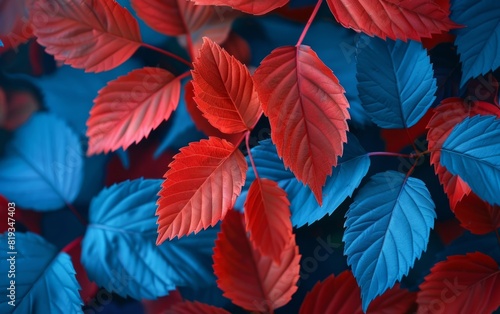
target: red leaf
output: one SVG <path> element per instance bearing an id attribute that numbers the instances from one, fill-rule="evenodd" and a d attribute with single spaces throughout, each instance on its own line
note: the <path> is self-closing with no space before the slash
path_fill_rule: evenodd
<path id="1" fill-rule="evenodd" d="M 4 89 L 0 87 L 0 127 L 4 128 L 8 130 L 13 130 L 17 128 L 27 121 L 31 116 L 32 114 L 40 109 L 40 104 L 37 98 L 31 93 L 27 91 L 23 91 L 22 89 L 12 89 L 4 91 Z"/>
<path id="2" fill-rule="evenodd" d="M 243 64 L 230 55 L 211 40 L 205 38 L 199 56 L 193 65 L 194 69 L 192 72 L 195 97 L 194 99 L 206 119 L 215 127 L 225 133 L 238 133 L 251 130 L 257 122 L 261 115 L 261 110 L 259 98 L 248 70 Z"/>
<path id="3" fill-rule="evenodd" d="M 25 8 L 26 5 L 25 0 L 5 0 L 0 2 L 0 39 L 3 43 L 4 47 L 0 47 L 0 53 L 8 50 L 17 48 L 21 44 L 27 42 L 33 35 L 33 34 Z"/>
<path id="4" fill-rule="evenodd" d="M 187 302 L 180 303 L 175 306 L 168 312 L 178 314 L 201 314 L 199 313 L 208 314 L 231 314 L 224 309 L 213 306 L 197 302 L 189 302 L 185 301 Z"/>
<path id="5" fill-rule="evenodd" d="M 338 22 L 347 28 L 351 28 L 358 32 L 363 32 L 371 36 L 377 36 L 385 40 L 387 37 L 394 40 L 399 39 L 407 41 L 409 38 L 420 42 L 422 37 L 430 37 L 434 34 L 438 34 L 460 26 L 453 22 L 448 18 L 449 13 L 441 8 L 438 4 L 433 1 L 427 0 L 415 0 L 409 1 L 403 0 L 327 0 L 328 5 L 333 14 Z"/>
<path id="6" fill-rule="evenodd" d="M 322 62 L 314 51 L 308 45 L 298 47 L 282 47 L 275 50 L 263 60 L 255 73 L 254 78 L 261 101 L 264 112 L 269 118 L 271 126 L 271 138 L 276 145 L 279 156 L 283 158 L 285 166 L 290 168 L 299 180 L 309 185 L 320 205 L 322 204 L 322 187 L 325 183 L 326 177 L 332 173 L 332 166 L 337 166 L 337 157 L 343 155 L 343 145 L 347 140 L 346 133 L 348 129 L 347 120 L 349 116 L 348 109 L 349 105 L 344 95 L 344 90 L 330 69 Z"/>
<path id="7" fill-rule="evenodd" d="M 245 218 L 246 230 L 250 232 L 250 239 L 258 250 L 264 255 L 271 256 L 276 263 L 281 263 L 281 255 L 293 236 L 290 210 L 290 203 L 284 190 L 280 188 L 276 182 L 266 179 L 256 179 L 251 183 L 245 203 Z"/>
<path id="8" fill-rule="evenodd" d="M 41 227 L 42 213 L 34 211 L 22 209 L 18 206 L 14 204 L 15 210 L 13 211 L 8 209 L 13 207 L 8 204 L 12 204 L 0 194 L 0 233 L 5 233 L 9 228 L 13 228 L 8 223 L 13 221 L 9 221 L 9 217 L 15 219 L 15 223 L 24 225 L 29 231 L 39 234 L 41 234 L 42 229 Z M 13 212 L 15 214 L 9 214 Z"/>
<path id="9" fill-rule="evenodd" d="M 167 239 L 183 236 L 213 226 L 225 216 L 228 210 L 232 208 L 245 182 L 248 166 L 242 153 L 235 147 L 227 141 L 213 137 L 208 138 L 210 139 L 192 143 L 181 149 L 174 159 L 165 175 L 165 180 L 159 193 L 158 208 L 156 213 L 158 217 L 158 234 L 157 245 L 161 244 Z"/>
<path id="10" fill-rule="evenodd" d="M 189 34 L 203 26 L 212 16 L 214 12 L 213 7 L 207 6 L 197 6 L 193 3 L 187 0 L 132 0 L 131 3 L 138 16 L 149 26 L 153 29 L 161 33 L 172 36 L 176 36 L 185 34 Z"/>
<path id="11" fill-rule="evenodd" d="M 228 6 L 240 11 L 251 14 L 256 15 L 262 15 L 283 6 L 289 2 L 289 0 L 276 0 L 272 1 L 266 0 L 190 0 L 199 5 L 207 5 Z"/>
<path id="12" fill-rule="evenodd" d="M 459 237 L 464 234 L 465 230 L 460 225 L 459 221 L 455 217 L 444 221 L 440 220 L 436 220 L 435 225 L 435 230 L 441 241 L 444 245 L 448 245 Z"/>
<path id="13" fill-rule="evenodd" d="M 454 209 L 457 203 L 465 196 L 471 192 L 470 187 L 459 177 L 453 175 L 444 168 L 440 163 L 440 149 L 446 139 L 453 128 L 467 116 L 474 116 L 479 114 L 484 115 L 496 115 L 500 116 L 500 108 L 488 103 L 480 102 L 469 103 L 459 98 L 449 98 L 442 101 L 442 103 L 435 109 L 435 113 L 427 127 L 429 131 L 427 135 L 428 143 L 428 147 L 431 152 L 430 161 L 433 166 L 434 164 L 435 171 L 449 198 L 451 208 Z"/>
<path id="14" fill-rule="evenodd" d="M 83 69 L 87 72 L 101 72 L 115 68 L 131 57 L 141 44 L 141 38 L 137 21 L 133 17 L 127 10 L 123 8 L 114 0 L 77 0 L 73 1 L 61 0 L 34 0 L 31 11 L 31 19 L 37 40 L 42 46 L 46 47 L 46 51 L 58 60 L 77 68 Z"/>
<path id="15" fill-rule="evenodd" d="M 453 43 L 455 37 L 454 35 L 447 32 L 445 33 L 441 34 L 433 34 L 431 38 L 422 38 L 422 43 L 425 48 L 430 50 L 436 46 L 441 43 Z M 435 3 L 441 7 L 442 10 L 446 12 L 447 15 L 451 14 L 450 13 L 450 0 L 434 0 Z"/>
<path id="16" fill-rule="evenodd" d="M 224 292 L 224 296 L 230 299 L 235 304 L 251 311 L 269 312 L 288 303 L 297 289 L 296 283 L 299 278 L 300 267 L 299 263 L 300 257 L 295 241 L 295 237 L 292 238 L 282 256 L 282 261 L 279 265 L 273 262 L 272 258 L 261 254 L 250 242 L 246 234 L 242 214 L 231 209 L 222 223 L 221 230 L 217 239 L 213 257 L 214 262 L 213 266 L 219 288 Z"/>
<path id="17" fill-rule="evenodd" d="M 194 92 L 193 88 L 192 81 L 189 81 L 185 86 L 185 97 L 186 107 L 197 129 L 203 132 L 205 135 L 218 137 L 226 140 L 234 145 L 239 145 L 239 144 L 244 136 L 244 132 L 232 134 L 227 134 L 220 131 L 216 128 L 211 125 L 197 106 L 196 102 L 194 100 Z"/>
<path id="18" fill-rule="evenodd" d="M 249 64 L 251 60 L 251 51 L 250 47 L 248 43 L 245 39 L 234 32 L 230 32 L 229 36 L 227 38 L 224 42 L 222 46 L 230 55 L 232 55 L 243 64 Z"/>
<path id="19" fill-rule="evenodd" d="M 126 75 L 108 83 L 99 93 L 98 97 L 94 101 L 95 105 L 90 112 L 90 117 L 87 123 L 88 127 L 87 134 L 89 141 L 88 155 L 104 152 L 114 151 L 120 148 L 127 149 L 131 144 L 136 143 L 148 136 L 151 131 L 159 126 L 161 122 L 168 119 L 177 106 L 179 101 L 181 84 L 179 79 L 169 72 L 159 68 L 147 68 L 135 70 Z"/>
<path id="20" fill-rule="evenodd" d="M 93 298 L 94 298 L 99 289 L 97 285 L 89 279 L 84 267 L 81 263 L 81 247 L 82 237 L 79 237 L 70 243 L 61 250 L 69 255 L 70 255 L 76 274 L 76 278 L 81 288 L 79 292 L 84 304 L 86 304 Z"/>
<path id="21" fill-rule="evenodd" d="M 495 231 L 500 228 L 500 206 L 493 206 L 482 200 L 475 194 L 471 193 L 463 198 L 456 206 L 454 212 L 456 217 L 461 223 L 462 227 L 470 231 L 475 234 L 486 234 Z"/>
<path id="22" fill-rule="evenodd" d="M 433 266 L 429 275 L 425 277 L 425 281 L 420 286 L 420 290 L 417 295 L 418 313 L 466 313 L 470 314 L 491 313 L 497 309 L 500 305 L 500 271 L 499 266 L 494 259 L 482 253 L 477 252 L 464 255 L 457 255 L 448 257 L 446 261 L 440 262 Z"/>
<path id="23" fill-rule="evenodd" d="M 362 314 L 360 290 L 354 277 L 348 269 L 337 276 L 331 275 L 322 282 L 318 282 L 313 288 L 305 297 L 300 309 L 300 314 L 318 313 L 331 314 L 339 314 L 343 313 L 356 314 Z"/>
<path id="24" fill-rule="evenodd" d="M 169 309 L 170 309 L 177 304 L 182 303 L 183 301 L 182 297 L 178 290 L 173 290 L 175 291 L 170 291 L 168 295 L 154 300 L 143 299 L 141 303 L 144 306 L 145 314 L 170 314 Z"/>
<path id="25" fill-rule="evenodd" d="M 351 271 L 347 270 L 337 276 L 331 275 L 322 282 L 318 282 L 306 296 L 300 309 L 300 314 L 318 313 L 331 314 L 363 314 L 361 306 L 361 292 Z M 400 288 L 397 283 L 394 287 L 388 290 L 382 295 L 373 300 L 368 309 L 367 313 L 392 314 L 408 313 L 415 303 L 415 294 Z"/>

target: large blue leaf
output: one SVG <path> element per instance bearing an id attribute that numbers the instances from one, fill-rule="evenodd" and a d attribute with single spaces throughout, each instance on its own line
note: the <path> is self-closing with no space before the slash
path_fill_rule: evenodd
<path id="1" fill-rule="evenodd" d="M 338 162 L 338 166 L 334 168 L 331 176 L 327 178 L 326 184 L 323 189 L 324 206 L 320 207 L 310 189 L 297 180 L 291 171 L 285 169 L 282 161 L 277 154 L 274 144 L 269 140 L 261 141 L 259 146 L 252 148 L 252 155 L 254 159 L 259 173 L 259 177 L 271 179 L 275 181 L 286 191 L 291 204 L 291 219 L 294 226 L 300 227 L 304 225 L 313 223 L 328 214 L 332 214 L 337 207 L 358 187 L 361 181 L 366 174 L 370 165 L 370 159 L 355 137 L 350 133 L 348 133 L 348 140 L 344 147 L 344 153 Z M 241 204 L 246 196 L 250 184 L 256 178 L 250 164 L 246 181 L 242 195 L 238 200 L 238 207 L 242 208 Z"/>
<path id="2" fill-rule="evenodd" d="M 195 288 L 210 286 L 215 279 L 212 273 L 212 248 L 217 235 L 217 228 L 212 228 L 194 235 L 177 240 L 169 241 L 160 246 L 156 246 L 157 230 L 156 203 L 162 180 L 148 180 L 139 179 L 132 181 L 126 181 L 105 189 L 92 200 L 89 215 L 90 223 L 82 243 L 82 263 L 87 271 L 90 279 L 94 280 L 101 286 L 122 296 L 130 296 L 137 299 L 153 299 L 166 295 L 177 286 L 189 286 Z"/>
<path id="3" fill-rule="evenodd" d="M 496 205 L 500 205 L 500 120 L 495 116 L 477 116 L 467 119 L 456 125 L 444 143 L 442 148 L 440 160 L 442 165 L 448 169 L 452 174 L 460 176 L 471 188 L 477 195 L 491 204 Z"/>
<path id="4" fill-rule="evenodd" d="M 412 177 L 406 178 L 405 174 L 393 171 L 375 174 L 366 185 L 360 189 L 354 201 L 346 215 L 347 219 L 345 223 L 346 228 L 343 239 L 345 243 L 345 254 L 362 292 L 362 305 L 365 312 L 372 300 L 392 286 L 406 274 L 426 248 L 435 217 L 434 205 L 429 192 L 424 183 L 420 180 Z"/>
<path id="5" fill-rule="evenodd" d="M 437 88 L 435 79 L 433 77 L 433 69 L 426 51 L 419 42 L 411 41 L 406 42 L 386 40 L 365 36 L 358 42 L 357 61 L 357 74 L 359 95 L 363 107 L 377 125 L 383 128 L 404 128 L 414 126 L 427 111 L 434 101 Z"/>
<path id="6" fill-rule="evenodd" d="M 50 114 L 44 113 L 38 113 L 18 129 L 5 149 L 5 154 L 0 160 L 0 194 L 2 194 L 22 207 L 39 210 L 52 210 L 59 209 L 75 199 L 81 187 L 83 171 L 83 155 L 80 142 L 76 134 L 62 121 Z"/>
<path id="7" fill-rule="evenodd" d="M 474 78 L 482 74 L 485 74 L 500 67 L 500 1 L 490 0 L 453 0 L 451 8 L 451 17 L 454 22 L 466 26 L 455 31 L 457 35 L 455 42 L 462 64 L 462 78 L 461 85 L 464 85 L 470 78 Z"/>
<path id="8" fill-rule="evenodd" d="M 75 277 L 75 271 L 70 256 L 65 253 L 59 253 L 55 247 L 36 234 L 17 232 L 15 238 L 15 246 L 13 250 L 8 246 L 8 233 L 0 234 L 0 267 L 3 273 L 0 280 L 0 288 L 2 292 L 0 307 L 0 313 L 16 313 L 20 314 L 33 313 L 67 314 L 78 313 L 83 313 L 81 307 L 83 303 L 79 293 L 80 287 Z M 7 303 L 12 300 L 6 297 L 10 292 L 11 280 L 15 280 L 15 307 Z M 11 265 L 15 265 L 15 272 L 10 273 L 10 278 L 8 271 Z M 15 263 L 13 264 L 7 259 L 14 257 Z M 18 254 L 8 254 L 13 251 Z"/>

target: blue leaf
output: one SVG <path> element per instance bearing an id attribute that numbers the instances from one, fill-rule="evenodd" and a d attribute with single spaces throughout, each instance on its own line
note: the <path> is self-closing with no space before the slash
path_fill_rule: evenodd
<path id="1" fill-rule="evenodd" d="M 5 154 L 0 161 L 0 194 L 2 194 L 22 207 L 39 210 L 53 210 L 61 208 L 75 199 L 81 187 L 83 171 L 83 155 L 79 139 L 73 131 L 62 121 L 50 114 L 44 113 L 39 113 L 35 115 L 17 130 L 5 150 Z"/>
<path id="2" fill-rule="evenodd" d="M 444 143 L 442 148 L 440 160 L 442 165 L 448 169 L 452 174 L 460 176 L 478 196 L 493 205 L 500 205 L 500 120 L 495 116 L 477 116 L 468 118 L 456 125 Z"/>
<path id="3" fill-rule="evenodd" d="M 331 21 L 317 20 L 311 26 L 304 40 L 304 44 L 311 46 L 321 59 L 334 73 L 346 91 L 346 96 L 350 105 L 349 111 L 351 115 L 352 122 L 358 125 L 364 125 L 370 123 L 369 118 L 362 107 L 358 96 L 356 74 L 356 62 L 355 57 L 357 33 Z M 251 64 L 256 66 L 274 49 L 280 46 L 295 45 L 305 25 L 302 25 L 282 18 L 269 17 L 241 21 L 241 33 L 248 42 L 251 48 L 252 58 Z M 325 41 L 325 34 L 329 38 Z"/>
<path id="4" fill-rule="evenodd" d="M 0 307 L 0 313 L 16 313 L 20 314 L 31 313 L 59 313 L 63 314 L 70 313 L 83 313 L 81 307 L 83 303 L 79 293 L 80 287 L 75 277 L 75 271 L 70 256 L 65 253 L 59 253 L 55 247 L 36 234 L 17 232 L 15 250 L 9 249 L 7 233 L 0 235 L 0 248 L 1 252 L 0 269 L 5 271 L 0 280 L 0 288 L 2 292 Z M 12 300 L 5 296 L 10 294 L 11 279 L 15 281 L 15 307 L 7 303 Z M 9 278 L 7 272 L 12 264 L 9 260 L 13 256 L 15 261 L 15 277 Z M 8 254 L 12 251 L 18 254 Z"/>
<path id="5" fill-rule="evenodd" d="M 453 0 L 451 7 L 451 17 L 454 22 L 466 26 L 455 31 L 457 35 L 455 42 L 462 64 L 462 76 L 461 85 L 463 86 L 470 78 L 474 78 L 480 75 L 496 69 L 500 66 L 500 2 L 493 0 Z"/>
<path id="6" fill-rule="evenodd" d="M 177 108 L 169 122 L 170 126 L 165 136 L 160 144 L 154 154 L 154 158 L 158 158 L 167 149 L 177 150 L 185 146 L 191 142 L 197 141 L 206 136 L 197 129 L 187 109 L 185 99 L 185 85 L 188 81 L 186 78 L 182 83 L 180 101 Z"/>
<path id="7" fill-rule="evenodd" d="M 437 88 L 435 79 L 433 77 L 433 69 L 426 51 L 419 42 L 411 41 L 406 42 L 386 40 L 365 36 L 358 42 L 357 61 L 357 74 L 359 94 L 363 107 L 377 125 L 383 128 L 406 128 L 415 125 L 427 111 L 434 101 Z"/>
<path id="8" fill-rule="evenodd" d="M 217 228 L 212 228 L 195 235 L 167 242 L 160 246 L 156 246 L 157 228 L 155 215 L 157 195 L 163 180 L 138 180 L 126 181 L 103 190 L 91 203 L 89 215 L 90 224 L 82 242 L 82 263 L 87 271 L 90 279 L 96 281 L 99 285 L 124 297 L 128 295 L 136 299 L 153 299 L 166 295 L 177 286 L 189 286 L 195 288 L 210 286 L 215 279 L 212 273 L 212 248 L 217 235 Z"/>
<path id="9" fill-rule="evenodd" d="M 332 214 L 337 208 L 347 197 L 352 195 L 353 191 L 358 187 L 361 181 L 366 174 L 370 165 L 370 159 L 353 134 L 348 133 L 348 140 L 344 147 L 344 153 L 338 162 L 338 166 L 334 168 L 331 176 L 327 178 L 326 184 L 323 190 L 324 205 L 320 207 L 310 189 L 297 180 L 291 171 L 285 169 L 283 163 L 277 154 L 274 144 L 269 140 L 261 141 L 259 146 L 252 148 L 252 154 L 258 170 L 259 177 L 274 180 L 286 191 L 291 204 L 291 219 L 294 226 L 300 227 L 307 224 L 311 224 L 328 214 Z M 238 200 L 237 207 L 241 207 L 250 185 L 254 179 L 256 179 L 250 164 L 246 181 L 242 195 Z"/>
<path id="10" fill-rule="evenodd" d="M 362 293 L 362 306 L 365 313 L 369 304 L 374 298 L 390 288 L 406 274 L 426 248 L 435 217 L 434 205 L 429 192 L 422 180 L 410 177 L 406 179 L 405 174 L 393 171 L 375 174 L 366 185 L 360 189 L 354 201 L 346 215 L 347 219 L 345 223 L 346 228 L 343 239 L 348 263 L 351 267 Z"/>

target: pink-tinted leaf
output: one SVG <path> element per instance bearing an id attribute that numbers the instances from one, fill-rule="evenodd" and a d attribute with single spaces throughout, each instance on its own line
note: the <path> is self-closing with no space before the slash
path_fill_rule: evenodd
<path id="1" fill-rule="evenodd" d="M 141 44 L 141 39 L 138 24 L 131 14 L 114 0 L 77 0 L 73 1 L 61 0 L 34 0 L 31 9 L 31 21 L 38 42 L 45 47 L 47 52 L 53 55 L 58 60 L 77 68 L 83 69 L 87 72 L 101 72 L 115 68 L 131 57 Z"/>
<path id="2" fill-rule="evenodd" d="M 225 216 L 228 210 L 232 208 L 244 184 L 248 167 L 243 154 L 235 147 L 227 141 L 214 137 L 192 143 L 181 149 L 174 159 L 165 175 L 165 180 L 159 193 L 158 208 L 156 214 L 158 218 L 158 234 L 157 245 L 161 244 L 167 239 L 183 236 L 213 226 Z"/>
<path id="3" fill-rule="evenodd" d="M 435 1 L 423 0 L 327 0 L 328 5 L 333 14 L 338 22 L 347 28 L 351 28 L 358 32 L 363 32 L 371 36 L 377 36 L 383 39 L 390 38 L 394 40 L 399 39 L 406 41 L 409 39 L 420 41 L 422 37 L 430 37 L 434 34 L 438 34 L 460 26 L 453 22 L 449 18 L 449 12 L 443 9 Z"/>
<path id="4" fill-rule="evenodd" d="M 112 151 L 122 148 L 127 149 L 131 144 L 136 143 L 148 136 L 151 131 L 159 126 L 161 122 L 168 119 L 177 106 L 179 101 L 181 84 L 179 79 L 169 72 L 160 68 L 146 68 L 135 70 L 111 82 L 101 90 L 90 113 L 90 117 L 87 123 L 88 129 L 89 144 L 88 155 Z"/>
<path id="5" fill-rule="evenodd" d="M 293 236 L 282 255 L 281 263 L 277 264 L 273 262 L 272 258 L 261 254 L 251 243 L 246 234 L 243 219 L 243 215 L 231 209 L 222 223 L 221 232 L 216 242 L 213 258 L 214 262 L 213 266 L 219 288 L 224 292 L 224 296 L 230 299 L 233 303 L 250 311 L 269 312 L 288 303 L 297 289 L 296 283 L 299 278 L 300 265 L 299 264 L 300 256 Z"/>
<path id="6" fill-rule="evenodd" d="M 281 255 L 293 236 L 290 210 L 290 203 L 284 190 L 280 188 L 276 182 L 266 179 L 255 179 L 249 189 L 245 204 L 245 220 L 246 228 L 250 233 L 250 239 L 258 250 L 264 255 L 271 256 L 276 263 L 281 263 Z"/>
<path id="7" fill-rule="evenodd" d="M 276 146 L 279 156 L 283 158 L 285 166 L 290 168 L 297 178 L 308 185 L 314 193 L 318 203 L 322 204 L 322 189 L 328 175 L 332 174 L 332 167 L 337 165 L 337 158 L 343 154 L 343 145 L 347 140 L 348 103 L 343 88 L 331 70 L 322 62 L 314 51 L 308 45 L 298 47 L 282 47 L 275 50 L 264 59 L 255 73 L 254 78 L 264 112 L 269 117 L 272 139 Z"/>
<path id="8" fill-rule="evenodd" d="M 208 6 L 197 6 L 193 3 L 187 0 L 132 0 L 131 3 L 138 16 L 147 23 L 150 27 L 159 32 L 167 35 L 174 36 L 188 34 L 199 29 L 210 19 L 214 12 L 212 7 Z"/>
<path id="9" fill-rule="evenodd" d="M 240 11 L 251 14 L 256 15 L 262 15 L 283 6 L 289 2 L 289 0 L 277 0 L 273 1 L 265 0 L 190 0 L 199 5 L 207 5 L 228 6 Z"/>
<path id="10" fill-rule="evenodd" d="M 194 100 L 203 114 L 214 127 L 225 133 L 238 133 L 251 130 L 261 116 L 261 110 L 260 101 L 251 76 L 247 68 L 210 39 L 206 38 L 200 51 L 200 55 L 194 63 L 194 70 L 192 71 L 194 92 L 195 96 Z"/>

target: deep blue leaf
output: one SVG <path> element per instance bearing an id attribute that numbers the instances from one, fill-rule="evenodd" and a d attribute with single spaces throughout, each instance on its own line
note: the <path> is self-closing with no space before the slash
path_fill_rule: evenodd
<path id="1" fill-rule="evenodd" d="M 158 158 L 167 149 L 177 150 L 187 145 L 188 143 L 197 141 L 205 137 L 204 134 L 197 129 L 187 109 L 185 99 L 185 85 L 188 81 L 186 78 L 182 83 L 180 101 L 176 110 L 170 120 L 170 125 L 163 139 L 154 154 L 154 158 Z"/>
<path id="2" fill-rule="evenodd" d="M 358 43 L 357 56 L 357 74 L 359 95 L 363 107 L 377 125 L 383 128 L 404 128 L 414 126 L 427 111 L 434 101 L 437 88 L 435 79 L 433 77 L 433 69 L 426 51 L 419 42 L 411 41 L 406 42 L 387 40 L 363 36 Z"/>
<path id="3" fill-rule="evenodd" d="M 483 116 L 479 115 L 471 118 L 467 118 L 457 125 L 456 125 L 444 143 L 442 148 L 440 160 L 442 165 L 453 174 L 461 177 L 479 197 L 494 205 L 500 205 L 500 120 L 495 116 Z"/>
<path id="4" fill-rule="evenodd" d="M 364 125 L 371 122 L 361 106 L 357 89 L 355 51 L 356 53 L 356 41 L 359 35 L 355 32 L 330 21 L 318 20 L 311 25 L 303 44 L 311 46 L 321 59 L 335 74 L 346 91 L 346 96 L 350 105 L 349 111 L 351 115 L 352 122 L 358 125 Z M 251 64 L 257 66 L 273 50 L 278 47 L 288 45 L 295 45 L 305 25 L 303 25 L 280 18 L 272 17 L 264 17 L 257 19 L 248 19 L 240 21 L 236 26 L 241 28 L 241 33 L 248 42 L 251 48 L 252 58 Z"/>
<path id="5" fill-rule="evenodd" d="M 5 154 L 0 160 L 0 193 L 16 203 L 22 207 L 39 210 L 53 210 L 61 208 L 75 199 L 81 187 L 83 171 L 83 154 L 80 142 L 76 134 L 62 121 L 49 113 L 39 113 L 34 115 L 15 132 L 14 136 L 5 148 Z"/>
<path id="6" fill-rule="evenodd" d="M 360 189 L 354 201 L 346 215 L 347 219 L 345 223 L 346 228 L 343 239 L 345 243 L 345 256 L 362 291 L 362 306 L 365 312 L 370 303 L 374 298 L 390 288 L 406 274 L 426 248 L 431 230 L 436 216 L 430 194 L 422 180 L 410 177 L 406 179 L 405 174 L 393 171 L 375 174 L 366 185 Z"/>
<path id="7" fill-rule="evenodd" d="M 0 235 L 0 268 L 3 272 L 0 281 L 0 288 L 2 292 L 0 307 L 0 313 L 16 313 L 20 314 L 33 313 L 67 314 L 78 313 L 83 313 L 81 307 L 83 303 L 79 293 L 80 287 L 75 277 L 75 271 L 70 256 L 65 253 L 59 253 L 55 247 L 36 234 L 17 232 L 15 238 L 15 250 L 9 249 L 7 233 Z M 15 307 L 7 303 L 11 300 L 5 296 L 10 293 L 10 280 L 15 280 Z M 8 260 L 12 255 L 15 259 L 15 268 L 14 277 L 8 278 L 8 272 L 12 263 Z M 18 254 L 8 254 L 13 251 Z"/>
<path id="8" fill-rule="evenodd" d="M 291 171 L 285 169 L 283 163 L 277 154 L 274 144 L 269 140 L 261 141 L 259 146 L 252 148 L 252 154 L 258 170 L 259 177 L 274 180 L 286 191 L 291 204 L 291 219 L 294 226 L 300 227 L 307 224 L 311 224 L 328 214 L 332 214 L 337 208 L 347 197 L 352 195 L 353 191 L 358 187 L 361 181 L 366 174 L 370 165 L 370 159 L 353 134 L 348 133 L 348 140 L 344 147 L 344 153 L 338 162 L 338 166 L 333 169 L 332 176 L 328 177 L 323 190 L 324 205 L 320 207 L 310 189 L 297 180 Z M 242 208 L 242 204 L 251 183 L 256 178 L 250 164 L 242 194 L 238 200 L 237 207 Z"/>
<path id="9" fill-rule="evenodd" d="M 462 72 L 463 72 L 461 84 L 463 86 L 470 78 L 474 78 L 480 75 L 496 69 L 500 66 L 500 1 L 490 0 L 453 0 L 451 7 L 451 20 L 466 27 L 455 30 L 457 36 L 455 41 L 462 65 Z"/>
<path id="10" fill-rule="evenodd" d="M 138 179 L 133 181 L 126 181 L 105 189 L 92 200 L 89 215 L 90 224 L 82 242 L 82 262 L 91 280 L 95 281 L 101 286 L 122 296 L 130 296 L 137 299 L 153 299 L 166 295 L 177 286 L 189 286 L 195 288 L 202 288 L 211 284 L 215 279 L 212 273 L 211 262 L 212 249 L 218 228 L 212 228 L 195 235 L 167 242 L 160 246 L 156 246 L 157 230 L 156 203 L 162 180 L 148 180 Z"/>

